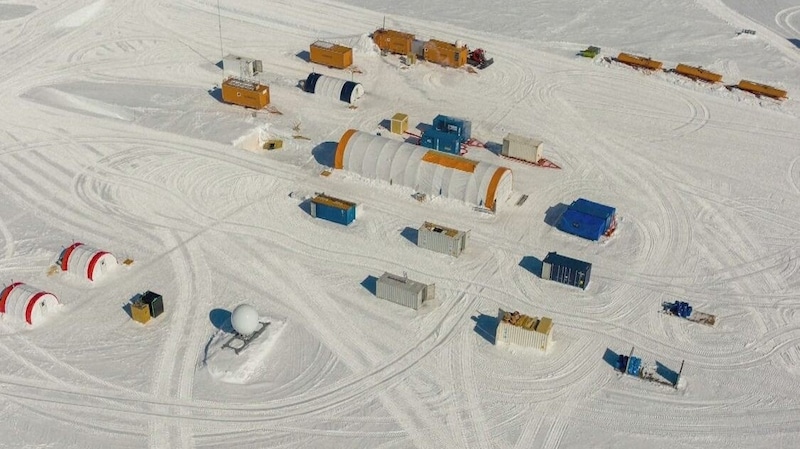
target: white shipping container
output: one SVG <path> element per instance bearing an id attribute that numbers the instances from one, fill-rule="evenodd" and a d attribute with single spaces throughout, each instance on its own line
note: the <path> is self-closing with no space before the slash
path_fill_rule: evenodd
<path id="1" fill-rule="evenodd" d="M 435 288 L 434 284 L 428 285 L 408 279 L 406 276 L 399 276 L 386 272 L 377 280 L 376 287 L 376 297 L 417 310 L 421 307 L 424 302 L 429 300 L 434 297 Z"/>
<path id="2" fill-rule="evenodd" d="M 223 78 L 233 77 L 247 79 L 254 78 L 263 71 L 263 66 L 262 61 L 230 54 L 228 54 L 223 59 Z"/>
<path id="3" fill-rule="evenodd" d="M 542 152 L 543 142 L 539 140 L 532 138 L 509 133 L 504 139 L 501 154 L 505 156 L 532 162 L 538 162 L 542 157 Z"/>
<path id="4" fill-rule="evenodd" d="M 417 239 L 418 246 L 423 248 L 457 257 L 459 256 L 466 247 L 469 233 L 446 227 L 429 222 L 425 222 L 418 230 Z"/>
<path id="5" fill-rule="evenodd" d="M 529 328 L 523 327 L 518 324 L 512 324 L 504 319 L 505 311 L 499 310 L 498 323 L 495 339 L 496 343 L 500 342 L 527 347 L 531 347 L 546 351 L 552 340 L 552 319 L 545 317 L 539 319 L 535 317 L 529 317 L 525 315 L 519 315 L 522 317 L 534 320 L 534 325 Z"/>

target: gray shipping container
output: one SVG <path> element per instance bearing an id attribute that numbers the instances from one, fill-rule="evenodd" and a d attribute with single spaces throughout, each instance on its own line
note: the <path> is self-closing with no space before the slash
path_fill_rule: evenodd
<path id="1" fill-rule="evenodd" d="M 459 256 L 466 247 L 469 233 L 450 228 L 432 223 L 426 221 L 418 230 L 417 241 L 418 246 L 423 248 L 457 257 Z"/>
<path id="2" fill-rule="evenodd" d="M 386 272 L 377 280 L 376 287 L 376 297 L 417 310 L 426 301 L 433 299 L 435 292 L 435 284 L 428 285 L 408 279 L 406 276 L 399 276 Z"/>

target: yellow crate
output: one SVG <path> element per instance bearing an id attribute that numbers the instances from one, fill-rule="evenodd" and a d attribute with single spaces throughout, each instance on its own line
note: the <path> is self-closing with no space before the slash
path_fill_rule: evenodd
<path id="1" fill-rule="evenodd" d="M 408 115 L 401 113 L 396 113 L 391 120 L 391 127 L 390 132 L 397 134 L 403 134 L 408 128 Z"/>
<path id="2" fill-rule="evenodd" d="M 143 303 L 135 303 L 131 305 L 131 315 L 134 321 L 144 324 L 148 322 L 151 317 L 149 308 L 147 304 Z"/>

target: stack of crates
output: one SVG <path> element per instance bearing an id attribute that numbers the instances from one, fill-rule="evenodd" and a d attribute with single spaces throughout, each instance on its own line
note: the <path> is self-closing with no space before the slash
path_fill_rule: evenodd
<path id="1" fill-rule="evenodd" d="M 628 361 L 627 366 L 627 373 L 634 376 L 639 376 L 642 366 L 642 361 L 640 357 L 631 356 Z"/>
<path id="2" fill-rule="evenodd" d="M 687 318 L 691 315 L 692 311 L 692 307 L 686 302 L 676 301 L 673 306 L 673 313 L 678 316 L 682 318 Z"/>

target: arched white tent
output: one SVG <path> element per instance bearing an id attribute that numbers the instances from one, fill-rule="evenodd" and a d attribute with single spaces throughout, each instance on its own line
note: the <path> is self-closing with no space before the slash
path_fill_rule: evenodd
<path id="1" fill-rule="evenodd" d="M 310 73 L 303 85 L 303 89 L 307 92 L 325 96 L 337 100 L 352 104 L 365 93 L 363 86 L 359 83 L 322 75 L 317 73 Z"/>
<path id="2" fill-rule="evenodd" d="M 333 167 L 355 172 L 367 178 L 377 179 L 414 188 L 418 191 L 433 195 L 440 195 L 495 210 L 498 203 L 507 200 L 512 192 L 512 173 L 510 169 L 486 162 L 476 161 L 399 141 L 350 129 L 344 133 L 338 144 Z"/>
<path id="3" fill-rule="evenodd" d="M 0 314 L 8 315 L 34 326 L 43 320 L 45 316 L 59 304 L 57 297 L 52 294 L 30 286 L 20 282 L 16 282 L 5 287 L 0 294 Z"/>
<path id="4" fill-rule="evenodd" d="M 74 243 L 63 251 L 61 258 L 61 267 L 62 271 L 72 272 L 91 281 L 97 281 L 104 275 L 112 269 L 117 266 L 117 260 L 113 254 L 79 243 Z"/>

